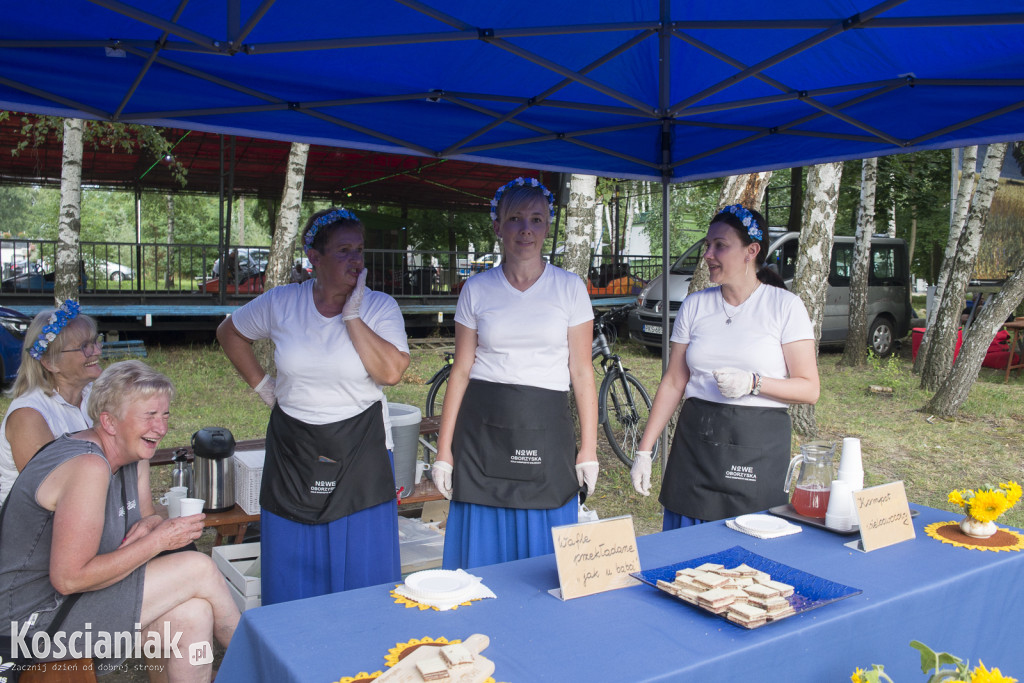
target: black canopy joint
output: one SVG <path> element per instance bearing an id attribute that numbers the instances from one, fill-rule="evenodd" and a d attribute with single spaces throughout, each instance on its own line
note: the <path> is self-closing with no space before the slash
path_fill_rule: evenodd
<path id="1" fill-rule="evenodd" d="M 478 28 L 478 37 L 481 39 L 487 39 L 494 38 L 495 33 L 493 28 Z"/>
<path id="2" fill-rule="evenodd" d="M 861 23 L 861 17 L 860 13 L 857 13 L 844 20 L 842 24 L 843 30 L 847 30 Z"/>
<path id="3" fill-rule="evenodd" d="M 291 101 L 293 102 L 288 102 L 287 106 L 288 106 L 289 110 L 294 110 L 292 111 L 298 110 L 301 108 L 301 104 L 299 102 Z"/>

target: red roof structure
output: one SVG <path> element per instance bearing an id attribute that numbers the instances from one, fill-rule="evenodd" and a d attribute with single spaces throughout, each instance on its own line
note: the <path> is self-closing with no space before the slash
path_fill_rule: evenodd
<path id="1" fill-rule="evenodd" d="M 497 187 L 520 175 L 540 177 L 547 185 L 557 184 L 554 174 L 486 164 L 311 145 L 306 170 L 304 197 L 326 199 L 339 204 L 357 202 L 366 204 L 485 212 Z M 188 170 L 186 187 L 182 187 L 171 175 L 168 163 L 148 158 L 146 154 L 86 146 L 83 162 L 83 184 L 133 191 L 137 186 L 146 192 L 175 192 L 219 194 L 222 174 L 226 193 L 231 153 L 231 136 L 166 128 L 164 137 L 176 143 L 172 154 Z M 60 185 L 62 142 L 52 133 L 43 145 L 25 148 L 16 156 L 11 152 L 23 138 L 21 116 L 13 113 L 10 119 L 0 123 L 0 184 Z M 233 194 L 281 199 L 290 143 L 249 137 L 234 138 Z"/>

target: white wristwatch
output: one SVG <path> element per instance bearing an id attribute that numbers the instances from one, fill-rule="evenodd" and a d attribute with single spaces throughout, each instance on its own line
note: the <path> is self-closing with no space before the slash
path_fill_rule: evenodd
<path id="1" fill-rule="evenodd" d="M 762 385 L 762 377 L 759 373 L 754 373 L 754 381 L 753 386 L 750 393 L 752 395 L 759 395 Z"/>

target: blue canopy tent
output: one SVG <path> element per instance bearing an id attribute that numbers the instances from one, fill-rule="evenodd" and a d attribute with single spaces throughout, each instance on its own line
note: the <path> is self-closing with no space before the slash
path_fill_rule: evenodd
<path id="1" fill-rule="evenodd" d="M 0 109 L 115 120 L 292 141 L 617 177 L 672 182 L 909 151 L 1024 138 L 1024 4 L 1019 0 L 681 0 L 599 0 L 529 3 L 518 0 L 379 0 L 372 2 L 308 0 L 231 0 L 189 3 L 185 0 L 46 0 L 9 7 L 0 26 Z"/>

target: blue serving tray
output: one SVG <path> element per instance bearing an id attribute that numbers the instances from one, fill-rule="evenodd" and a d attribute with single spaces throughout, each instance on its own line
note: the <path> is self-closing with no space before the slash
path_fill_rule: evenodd
<path id="1" fill-rule="evenodd" d="M 633 573 L 630 575 L 656 588 L 658 579 L 672 583 L 678 570 L 696 567 L 705 563 L 717 563 L 729 568 L 744 564 L 770 574 L 772 579 L 793 586 L 794 594 L 787 598 L 797 615 L 861 593 L 860 589 L 837 583 L 772 560 L 752 552 L 738 545 L 720 552 L 665 566 Z M 713 615 L 711 611 L 676 598 L 679 602 Z M 726 614 L 715 615 L 727 621 Z M 734 626 L 744 627 L 730 621 Z"/>

